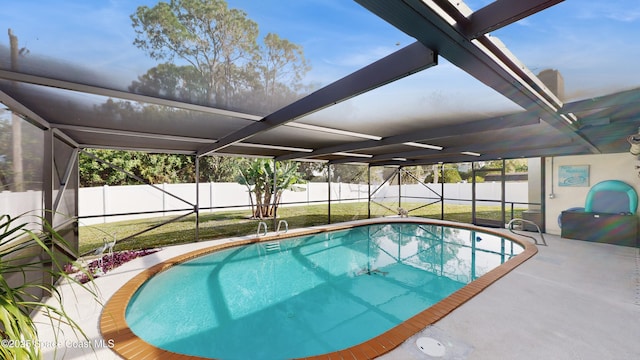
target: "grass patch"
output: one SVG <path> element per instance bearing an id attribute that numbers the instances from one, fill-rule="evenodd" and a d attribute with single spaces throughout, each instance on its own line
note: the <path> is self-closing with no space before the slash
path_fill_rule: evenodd
<path id="1" fill-rule="evenodd" d="M 145 249 L 193 242 L 195 238 L 195 215 L 191 215 L 144 233 L 124 242 L 116 244 L 115 251 Z M 199 235 L 202 240 L 216 239 L 255 234 L 260 220 L 249 218 L 250 210 L 233 210 L 229 211 L 210 213 L 204 212 L 200 214 L 200 224 Z M 132 220 L 79 227 L 80 253 L 88 252 L 102 245 L 105 237 L 109 239 L 115 232 L 117 239 L 122 239 L 176 217 L 167 216 L 137 220 Z M 327 204 L 284 207 L 278 208 L 278 218 L 287 220 L 290 229 L 328 224 L 329 218 Z M 366 201 L 359 203 L 331 203 L 331 222 L 334 223 L 367 218 L 368 210 Z M 471 205 L 445 205 L 444 219 L 453 221 L 471 223 Z M 441 218 L 441 208 L 439 204 L 434 204 L 410 212 L 410 215 L 437 219 Z M 481 218 L 499 220 L 500 207 L 484 206 L 476 208 L 477 216 Z M 393 212 L 379 205 L 371 203 L 371 217 L 394 215 Z M 405 209 L 416 208 L 424 204 L 412 203 L 402 203 Z M 522 211 L 527 209 L 516 209 L 513 216 L 522 218 Z M 396 209 L 398 204 L 384 204 L 387 208 Z M 267 220 L 269 230 L 273 232 L 272 220 Z M 511 217 L 509 211 L 506 212 L 507 222 Z"/>

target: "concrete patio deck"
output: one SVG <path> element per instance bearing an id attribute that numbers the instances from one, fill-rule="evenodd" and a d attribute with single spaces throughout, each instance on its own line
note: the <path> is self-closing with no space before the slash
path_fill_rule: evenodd
<path id="1" fill-rule="evenodd" d="M 549 247 L 539 246 L 539 253 L 440 321 L 408 340 L 396 350 L 381 358 L 387 360 L 431 359 L 417 349 L 415 342 L 418 337 L 425 336 L 435 338 L 447 347 L 445 356 L 439 359 L 584 359 L 640 359 L 640 249 L 565 239 L 545 234 Z"/>
<path id="2" fill-rule="evenodd" d="M 425 336 L 435 338 L 444 345 L 446 352 L 443 359 L 640 359 L 640 249 L 564 239 L 545 234 L 549 247 L 539 246 L 539 253 L 443 319 L 415 335 L 400 346 L 379 359 L 392 360 L 431 359 L 415 346 L 416 339 Z M 103 343 L 98 327 L 102 305 L 87 292 L 68 285 L 60 285 L 66 311 L 81 325 L 94 349 L 90 349 L 86 340 L 61 327 L 55 334 L 43 316 L 37 315 L 35 320 L 43 323 L 38 326 L 45 359 L 120 359 L 109 347 L 108 341 Z M 136 259 L 94 281 L 101 303 L 105 303 L 117 289 L 143 269 L 186 252 L 220 243 L 219 240 L 170 247 L 151 255 Z"/>

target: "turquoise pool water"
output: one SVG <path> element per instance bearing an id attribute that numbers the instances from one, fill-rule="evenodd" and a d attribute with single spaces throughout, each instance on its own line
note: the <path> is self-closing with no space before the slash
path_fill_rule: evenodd
<path id="1" fill-rule="evenodd" d="M 215 252 L 175 266 L 154 276 L 138 290 L 127 307 L 126 318 L 131 330 L 142 339 L 160 348 L 184 354 L 225 359 L 282 359 L 318 355 L 350 347 L 379 335 L 432 305 L 522 251 L 521 245 L 491 234 L 445 226 L 405 223 L 393 223 L 363 226 L 350 229 L 288 239 L 273 243 L 259 243 Z"/>

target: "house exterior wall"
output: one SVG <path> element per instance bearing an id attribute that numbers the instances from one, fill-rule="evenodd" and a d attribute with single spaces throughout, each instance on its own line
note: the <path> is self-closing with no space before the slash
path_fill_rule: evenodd
<path id="1" fill-rule="evenodd" d="M 638 161 L 635 156 L 628 153 L 587 155 L 546 158 L 545 162 L 546 178 L 545 194 L 546 208 L 546 233 L 560 235 L 561 229 L 558 223 L 558 218 L 562 211 L 572 208 L 585 206 L 585 199 L 590 188 L 601 181 L 610 180 L 618 180 L 623 181 L 634 187 L 636 192 L 640 193 L 640 182 L 639 173 L 636 167 Z M 588 186 L 573 187 L 565 186 L 559 186 L 559 167 L 567 165 L 589 165 L 589 181 Z"/>

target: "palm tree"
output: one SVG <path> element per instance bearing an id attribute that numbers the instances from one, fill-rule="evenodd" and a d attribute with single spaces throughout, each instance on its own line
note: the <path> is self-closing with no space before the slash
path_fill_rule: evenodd
<path id="1" fill-rule="evenodd" d="M 284 190 L 292 190 L 294 191 L 302 189 L 297 184 L 305 183 L 298 171 L 298 164 L 294 162 L 276 162 L 275 169 L 275 187 L 274 184 L 274 170 L 273 161 L 266 159 L 256 159 L 249 164 L 246 168 L 241 168 L 237 179 L 238 183 L 246 186 L 250 194 L 255 195 L 255 208 L 254 206 L 253 197 L 250 196 L 253 217 L 262 219 L 266 217 L 273 217 L 277 212 L 277 208 L 281 201 Z"/>

